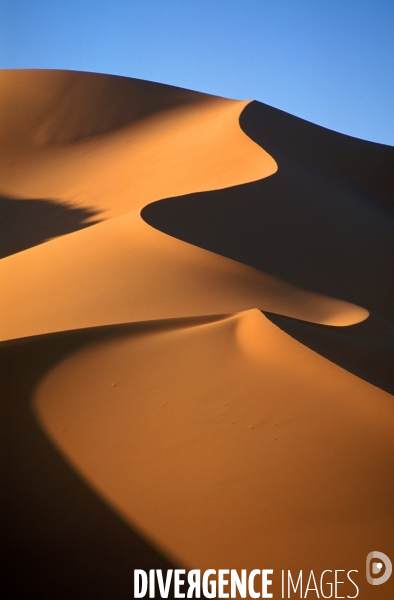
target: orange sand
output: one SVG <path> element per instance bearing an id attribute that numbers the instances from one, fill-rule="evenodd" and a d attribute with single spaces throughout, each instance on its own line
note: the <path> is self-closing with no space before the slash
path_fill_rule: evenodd
<path id="1" fill-rule="evenodd" d="M 9 222 L 0 265 L 1 297 L 0 337 L 5 353 L 30 342 L 24 338 L 46 334 L 60 350 L 63 342 L 58 333 L 68 331 L 71 340 L 94 327 L 95 338 L 73 346 L 41 371 L 32 363 L 15 364 L 16 377 L 33 377 L 29 395 L 38 425 L 67 462 L 104 503 L 165 556 L 183 566 L 196 568 L 363 569 L 366 554 L 374 549 L 393 554 L 393 397 L 309 349 L 273 325 L 260 310 L 314 323 L 345 328 L 368 319 L 369 309 L 338 297 L 319 294 L 226 256 L 183 241 L 151 227 L 139 214 L 147 204 L 165 198 L 231 187 L 281 174 L 281 162 L 251 140 L 239 127 L 239 117 L 249 103 L 218 98 L 149 82 L 85 73 L 40 71 L 2 71 L 1 75 L 1 202 Z M 390 583 L 373 590 L 376 598 L 388 598 Z M 308 131 L 299 144 L 308 144 Z M 108 333 L 106 326 L 120 325 Z"/>

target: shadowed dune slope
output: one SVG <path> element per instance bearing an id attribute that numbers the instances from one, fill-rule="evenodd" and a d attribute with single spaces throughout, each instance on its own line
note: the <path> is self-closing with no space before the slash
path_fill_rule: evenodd
<path id="1" fill-rule="evenodd" d="M 0 244 L 0 258 L 15 254 L 56 237 L 87 227 L 96 223 L 92 218 L 96 212 L 83 208 L 69 208 L 67 205 L 46 199 L 22 199 L 0 197 L 0 219 L 2 226 Z"/>
<path id="2" fill-rule="evenodd" d="M 333 564 L 363 566 L 368 547 L 390 548 L 392 538 L 393 458 L 392 436 L 394 425 L 392 397 L 350 374 L 296 342 L 270 322 L 256 309 L 206 323 L 173 323 L 167 328 L 130 331 L 123 337 L 97 341 L 68 356 L 43 377 L 36 390 L 34 402 L 39 421 L 60 450 L 94 488 L 131 524 L 135 524 L 160 548 L 183 565 L 204 568 L 255 568 L 257 563 L 278 570 L 284 565 L 295 569 L 307 564 L 318 570 Z"/>
<path id="3" fill-rule="evenodd" d="M 320 323 L 344 325 L 362 320 L 368 315 L 364 309 L 347 303 L 306 292 L 250 267 L 174 239 L 147 226 L 136 211 L 128 214 L 4 259 L 0 265 L 0 276 L 6 285 L 1 298 L 0 339 L 10 339 L 57 331 L 132 321 L 230 313 L 254 307 Z"/>
<path id="4" fill-rule="evenodd" d="M 245 107 L 240 116 L 240 124 L 244 132 L 273 156 L 278 164 L 278 171 L 270 177 L 224 190 L 219 190 L 160 200 L 145 207 L 140 214 L 147 223 L 170 235 L 266 272 L 306 289 L 357 304 L 368 309 L 374 315 L 367 323 L 337 331 L 280 318 L 274 321 L 302 342 L 361 377 L 392 393 L 394 386 L 391 365 L 394 358 L 394 339 L 392 325 L 394 316 L 394 214 L 392 205 L 394 185 L 394 148 L 359 140 L 327 130 L 257 102 L 252 102 Z"/>
<path id="5" fill-rule="evenodd" d="M 122 77 L 72 71 L 26 70 L 8 70 L 1 72 L 2 93 L 1 98 L 3 136 L 7 145 L 7 152 L 11 155 L 21 149 L 37 146 L 56 145 L 65 145 L 92 137 L 110 133 L 164 110 L 177 108 L 198 102 L 203 102 L 209 99 L 208 95 L 156 83 Z"/>
<path id="6" fill-rule="evenodd" d="M 352 139 L 320 128 L 258 103 L 228 100 L 160 84 L 111 76 L 61 71 L 0 71 L 0 214 L 3 230 L 0 267 L 0 339 L 1 405 L 4 415 L 2 508 L 6 525 L 2 543 L 7 562 L 6 583 L 15 590 L 8 598 L 132 598 L 132 569 L 169 568 L 176 564 L 194 568 L 353 569 L 365 573 L 365 555 L 374 549 L 393 555 L 394 410 L 391 366 L 393 355 L 393 237 L 392 197 L 393 149 Z M 387 600 L 393 582 L 374 590 L 376 600 Z M 359 576 L 360 593 L 367 597 L 366 583 Z"/>
<path id="7" fill-rule="evenodd" d="M 268 151 L 282 160 L 287 158 L 294 160 L 298 159 L 299 163 L 306 165 L 331 177 L 336 181 L 342 181 L 367 195 L 370 202 L 377 205 L 380 203 L 390 208 L 394 208 L 393 188 L 394 182 L 393 164 L 394 160 L 394 147 L 366 141 L 332 131 L 276 109 L 260 102 L 250 102 L 240 118 L 240 124 L 243 131 L 257 143 Z"/>
<path id="8" fill-rule="evenodd" d="M 239 114 L 247 103 L 220 98 L 165 85 L 113 76 L 62 71 L 1 71 L 0 76 L 0 158 L 1 192 L 5 197 L 49 199 L 65 203 L 71 208 L 82 208 L 95 211 L 103 219 L 123 214 L 161 197 L 184 194 L 192 191 L 225 187 L 263 177 L 275 172 L 277 166 L 272 157 L 243 134 L 238 125 Z"/>
<path id="9" fill-rule="evenodd" d="M 163 236 L 144 224 L 136 212 L 146 203 L 166 195 L 199 189 L 219 188 L 241 182 L 272 175 L 278 169 L 275 160 L 246 136 L 239 128 L 238 118 L 247 103 L 217 98 L 155 84 L 107 76 L 68 72 L 11 72 L 2 73 L 4 88 L 4 168 L 3 184 L 7 191 L 16 195 L 14 204 L 20 215 L 26 205 L 25 222 L 36 204 L 17 196 L 48 198 L 48 211 L 54 204 L 65 211 L 70 229 L 80 229 L 76 215 L 86 215 L 83 221 L 84 230 L 4 259 L 0 265 L 0 279 L 6 283 L 2 298 L 1 339 L 22 337 L 55 331 L 130 321 L 234 312 L 254 307 L 320 323 L 345 325 L 365 319 L 368 314 L 363 308 L 300 290 L 257 271 Z M 15 248 L 54 237 L 61 232 L 54 221 L 38 217 L 30 220 L 29 236 L 23 227 L 13 229 L 11 236 Z M 32 100 L 26 109 L 23 98 L 29 88 Z M 93 114 L 86 122 L 88 106 Z M 129 101 L 118 100 L 121 92 Z M 95 221 L 109 220 L 92 227 Z"/>
<path id="10" fill-rule="evenodd" d="M 68 464 L 39 427 L 31 406 L 35 388 L 42 377 L 60 361 L 89 344 L 131 333 L 125 325 L 123 331 L 113 329 L 84 330 L 18 340 L 0 345 L 1 399 L 0 403 L 1 441 L 1 540 L 0 549 L 2 564 L 0 579 L 2 590 L 10 600 L 22 599 L 63 600 L 93 598 L 99 600 L 130 600 L 133 596 L 133 568 L 175 568 L 135 528 L 125 524 L 99 497 Z"/>
<path id="11" fill-rule="evenodd" d="M 393 359 L 394 355 L 394 326 L 390 323 L 373 316 L 362 322 L 345 328 L 341 327 L 318 325 L 299 320 L 288 318 L 283 315 L 264 313 L 270 320 L 288 334 L 316 352 L 361 378 L 394 395 Z"/>
<path id="12" fill-rule="evenodd" d="M 393 199 L 394 181 L 394 148 L 351 138 L 322 128 L 257 102 L 253 102 L 246 106 L 239 119 L 243 130 L 275 158 L 280 168 L 272 177 L 227 189 L 162 200 L 145 207 L 141 215 L 147 223 L 173 236 L 267 272 L 303 288 L 360 305 L 381 317 L 392 321 L 394 317 L 394 213 L 388 206 Z"/>

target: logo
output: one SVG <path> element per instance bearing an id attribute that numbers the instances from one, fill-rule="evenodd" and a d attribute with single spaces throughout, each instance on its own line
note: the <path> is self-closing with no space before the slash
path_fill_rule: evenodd
<path id="1" fill-rule="evenodd" d="M 392 564 L 388 556 L 381 552 L 375 551 L 369 553 L 366 560 L 366 575 L 368 583 L 372 585 L 380 585 L 386 582 L 390 577 L 392 573 Z M 378 578 L 375 576 L 381 574 Z"/>

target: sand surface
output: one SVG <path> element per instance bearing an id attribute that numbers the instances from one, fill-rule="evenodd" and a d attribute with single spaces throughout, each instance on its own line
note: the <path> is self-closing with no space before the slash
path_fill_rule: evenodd
<path id="1" fill-rule="evenodd" d="M 343 569 L 358 569 L 362 598 L 391 598 L 393 583 L 371 587 L 365 581 L 365 556 L 375 549 L 394 556 L 394 426 L 392 360 L 394 356 L 394 220 L 392 212 L 394 149 L 333 133 L 256 102 L 234 101 L 149 82 L 104 75 L 55 71 L 4 71 L 0 73 L 0 144 L 1 166 L 0 357 L 4 419 L 6 549 L 16 597 L 26 597 L 27 588 L 42 598 L 131 598 L 133 568 L 167 568 L 171 564 L 191 568 Z M 15 580 L 21 563 L 29 563 L 24 582 Z"/>

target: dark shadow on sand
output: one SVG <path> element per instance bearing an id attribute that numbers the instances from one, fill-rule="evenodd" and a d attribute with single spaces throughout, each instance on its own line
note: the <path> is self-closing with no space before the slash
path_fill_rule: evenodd
<path id="1" fill-rule="evenodd" d="M 394 395 L 393 359 L 394 355 L 394 326 L 387 322 L 372 316 L 360 323 L 345 327 L 326 326 L 307 322 L 271 313 L 264 312 L 265 316 L 282 330 L 301 343 L 346 370 L 389 393 Z"/>
<path id="2" fill-rule="evenodd" d="M 2 597 L 16 600 L 130 600 L 133 596 L 133 569 L 174 568 L 170 561 L 118 517 L 83 481 L 55 449 L 39 427 L 31 409 L 32 393 L 38 381 L 49 368 L 64 357 L 87 343 L 128 333 L 127 325 L 41 336 L 0 344 L 2 433 L 1 438 L 1 520 L 3 525 L 1 544 Z"/>
<path id="3" fill-rule="evenodd" d="M 0 196 L 0 259 L 40 244 L 52 238 L 77 231 L 86 228 L 100 221 L 92 219 L 99 213 L 91 209 L 77 208 L 50 199 L 19 199 Z"/>
<path id="4" fill-rule="evenodd" d="M 145 207 L 140 214 L 148 224 L 174 237 L 251 266 L 278 277 L 305 289 L 357 304 L 387 320 L 394 320 L 394 211 L 388 207 L 394 188 L 394 148 L 354 139 L 316 126 L 254 101 L 246 107 L 240 117 L 240 124 L 245 133 L 274 157 L 278 164 L 278 172 L 262 180 L 221 190 L 198 193 L 157 201 Z"/>
<path id="5" fill-rule="evenodd" d="M 253 101 L 247 105 L 240 115 L 240 126 L 244 133 L 274 157 L 279 165 L 279 170 L 286 170 L 286 165 L 291 161 L 320 172 L 338 182 L 346 183 L 346 187 L 358 192 L 371 204 L 384 206 L 389 209 L 394 209 L 394 197 L 393 193 L 394 183 L 394 147 L 362 140 L 339 133 L 314 124 L 257 101 Z"/>
<path id="6" fill-rule="evenodd" d="M 257 102 L 251 102 L 243 111 L 240 118 L 241 128 L 248 136 L 274 157 L 278 164 L 278 173 L 258 181 L 225 189 L 199 193 L 157 201 L 141 210 L 141 217 L 151 226 L 176 238 L 256 268 L 307 290 L 348 301 L 368 309 L 373 316 L 364 324 L 342 328 L 333 328 L 304 323 L 284 317 L 272 317 L 273 321 L 300 341 L 343 367 L 387 391 L 393 391 L 394 380 L 388 363 L 394 359 L 394 343 L 393 328 L 389 323 L 394 323 L 394 148 L 360 140 L 327 130 Z"/>
<path id="7" fill-rule="evenodd" d="M 141 213 L 143 219 L 150 225 L 174 237 L 256 268 L 308 290 L 354 303 L 387 319 L 394 319 L 394 219 L 385 215 L 350 191 L 323 178 L 316 172 L 305 173 L 304 167 L 294 167 L 283 173 L 279 172 L 264 180 L 217 191 L 193 194 L 159 201 L 146 206 Z M 303 176 L 299 186 L 297 180 Z"/>

